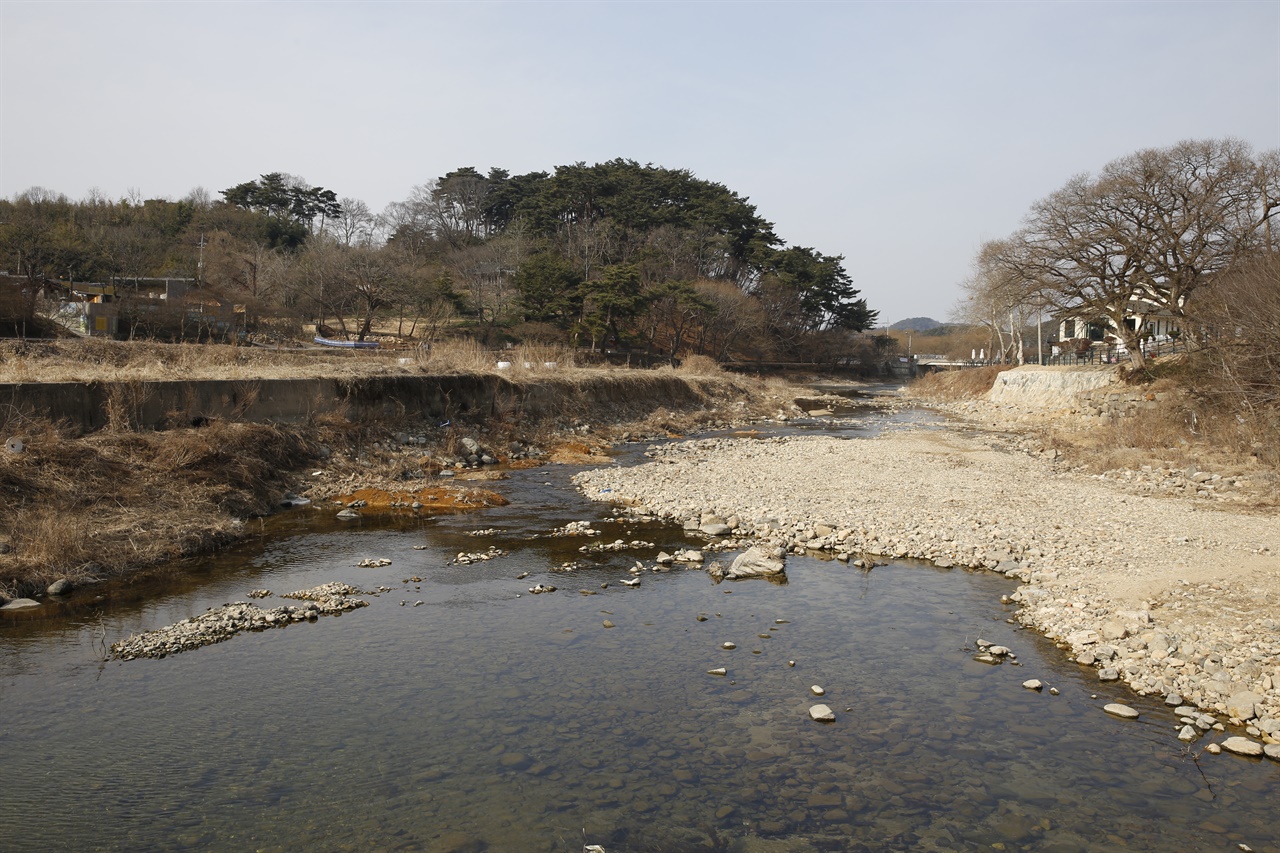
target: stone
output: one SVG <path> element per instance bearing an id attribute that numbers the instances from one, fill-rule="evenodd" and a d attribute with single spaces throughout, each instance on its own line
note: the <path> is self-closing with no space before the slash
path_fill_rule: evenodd
<path id="1" fill-rule="evenodd" d="M 1196 740 L 1199 736 L 1198 732 L 1192 725 L 1185 725 L 1178 731 L 1178 739 L 1185 742 L 1190 742 Z"/>
<path id="2" fill-rule="evenodd" d="M 616 627 L 614 623 L 610 620 L 603 620 L 602 626 L 607 629 Z"/>
<path id="3" fill-rule="evenodd" d="M 1204 751 L 1212 755 L 1216 755 L 1220 753 L 1222 748 L 1219 744 L 1215 743 L 1210 743 L 1205 747 Z"/>
<path id="4" fill-rule="evenodd" d="M 1123 639 L 1128 636 L 1128 630 L 1123 624 L 1115 621 L 1107 621 L 1101 626 L 1100 633 L 1102 638 L 1106 640 L 1111 641 Z"/>
<path id="5" fill-rule="evenodd" d="M 1274 760 L 1280 761 L 1280 744 L 1274 743 L 1268 743 L 1263 746 L 1263 751 L 1266 756 Z"/>
<path id="6" fill-rule="evenodd" d="M 724 574 L 724 578 L 730 580 L 772 576 L 782 574 L 786 568 L 784 562 L 760 546 L 753 546 L 736 558 Z"/>
<path id="7" fill-rule="evenodd" d="M 1098 676 L 1100 681 L 1106 682 L 1119 680 L 1119 674 L 1118 670 L 1112 667 L 1108 667 L 1099 670 Z"/>
<path id="8" fill-rule="evenodd" d="M 1183 698 L 1179 693 L 1174 692 L 1166 695 L 1164 699 L 1166 706 L 1181 706 L 1183 703 Z"/>
<path id="9" fill-rule="evenodd" d="M 737 648 L 736 644 L 727 640 L 726 642 L 722 643 L 722 648 L 726 650 L 733 650 Z"/>
<path id="10" fill-rule="evenodd" d="M 336 517 L 341 520 L 355 520 L 361 518 L 360 514 L 357 510 L 349 508 L 345 508 L 336 514 Z"/>
<path id="11" fill-rule="evenodd" d="M 1043 683 L 1038 679 L 1030 679 L 1023 682 L 1022 687 L 1026 689 L 1039 691 L 1043 688 Z"/>
<path id="12" fill-rule="evenodd" d="M 10 601 L 2 606 L 0 606 L 0 610 L 15 610 L 41 606 L 40 602 L 27 598 L 19 598 Z"/>
<path id="13" fill-rule="evenodd" d="M 699 530 L 706 535 L 715 536 L 727 536 L 733 531 L 727 524 L 721 523 L 707 523 L 700 525 Z"/>
<path id="14" fill-rule="evenodd" d="M 47 588 L 46 592 L 50 595 L 58 596 L 69 594 L 73 589 L 72 583 L 66 579 L 59 579 L 50 584 Z"/>
<path id="15" fill-rule="evenodd" d="M 1111 703 L 1104 706 L 1103 710 L 1110 715 L 1125 719 L 1137 719 L 1140 715 L 1138 711 L 1128 706 L 1118 703 Z"/>
<path id="16" fill-rule="evenodd" d="M 812 685 L 810 689 L 814 696 L 821 696 L 825 695 L 825 689 L 818 685 Z"/>
<path id="17" fill-rule="evenodd" d="M 718 676 L 723 676 L 727 675 L 727 671 L 725 667 L 719 667 L 707 671 L 707 674 Z"/>
<path id="18" fill-rule="evenodd" d="M 1094 630 L 1088 629 L 1075 632 L 1067 636 L 1066 641 L 1073 646 L 1079 646 L 1093 644 L 1099 642 L 1101 638 L 1100 634 Z"/>
<path id="19" fill-rule="evenodd" d="M 1235 754 L 1247 756 L 1260 756 L 1264 754 L 1264 748 L 1262 744 L 1248 738 L 1239 736 L 1235 736 L 1228 738 L 1222 742 L 1222 748 Z"/>
<path id="20" fill-rule="evenodd" d="M 820 722 L 832 722 L 836 719 L 834 713 L 826 704 L 818 704 L 813 706 L 809 710 L 809 714 L 812 720 Z"/>
<path id="21" fill-rule="evenodd" d="M 1255 705 L 1264 702 L 1264 697 L 1254 691 L 1242 691 L 1232 694 L 1226 703 L 1228 715 L 1243 721 L 1251 719 L 1255 716 Z"/>

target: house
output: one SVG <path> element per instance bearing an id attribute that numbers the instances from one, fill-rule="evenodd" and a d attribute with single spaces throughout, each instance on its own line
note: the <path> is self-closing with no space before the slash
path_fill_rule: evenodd
<path id="1" fill-rule="evenodd" d="M 1181 319 L 1160 306 L 1140 299 L 1131 299 L 1126 309 L 1124 322 L 1130 330 L 1139 330 L 1142 339 L 1160 342 L 1176 339 L 1181 333 Z M 1122 354 L 1125 347 L 1107 318 L 1067 314 L 1059 317 L 1058 341 L 1087 340 L 1096 345 L 1117 346 Z M 1055 344 L 1053 354 L 1058 355 L 1061 348 Z"/>

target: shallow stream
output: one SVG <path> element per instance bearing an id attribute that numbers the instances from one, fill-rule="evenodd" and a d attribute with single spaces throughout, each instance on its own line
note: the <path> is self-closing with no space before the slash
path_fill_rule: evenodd
<path id="1" fill-rule="evenodd" d="M 589 843 L 609 851 L 760 850 L 1201 850 L 1276 850 L 1280 765 L 1270 761 L 1203 755 L 1177 742 L 1172 711 L 1099 681 L 1041 637 L 1012 624 L 999 596 L 1014 586 L 1002 576 L 902 562 L 865 571 L 818 558 L 789 558 L 785 586 L 756 581 L 714 585 L 703 571 L 644 572 L 638 589 L 621 585 L 635 561 L 704 542 L 669 526 L 622 521 L 575 493 L 567 467 L 546 466 L 495 484 L 512 504 L 467 515 L 341 525 L 328 510 L 299 509 L 265 523 L 259 537 L 190 567 L 191 573 L 56 614 L 8 613 L 0 623 L 0 850 L 281 850 L 580 851 Z M 245 597 L 255 587 L 281 594 L 331 581 L 391 589 L 350 614 L 253 634 L 164 659 L 103 663 L 106 644 Z M 859 409 L 837 423 L 799 423 L 786 429 L 832 430 L 851 439 L 926 415 Z M 1019 663 L 990 666 L 973 660 L 978 638 L 1010 647 Z M 581 554 L 581 545 L 620 539 L 655 543 L 621 553 Z M 600 537 L 546 537 L 554 527 L 591 519 Z M 452 557 L 494 546 L 508 555 L 469 565 L 450 564 Z M 1124 701 L 1143 713 L 1132 723 L 1102 713 L 1109 701 Z M 834 724 L 812 722 L 807 709 L 820 701 L 837 712 Z M 640 461 L 641 445 L 620 450 L 619 465 Z M 388 567 L 356 568 L 365 558 L 389 558 Z M 1031 677 L 1046 683 L 1041 693 L 1020 686 Z M 537 583 L 555 585 L 555 593 L 529 595 Z"/>

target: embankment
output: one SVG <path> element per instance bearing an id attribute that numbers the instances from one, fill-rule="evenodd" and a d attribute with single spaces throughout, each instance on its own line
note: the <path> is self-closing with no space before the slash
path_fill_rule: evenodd
<path id="1" fill-rule="evenodd" d="M 324 416 L 337 415 L 360 421 L 406 418 L 437 419 L 481 419 L 515 412 L 534 419 L 555 416 L 571 407 L 587 416 L 596 416 L 600 407 L 634 413 L 663 407 L 681 409 L 700 406 L 723 392 L 744 395 L 750 382 L 715 378 L 683 377 L 672 372 L 575 371 L 560 375 L 546 373 L 519 382 L 493 374 L 467 375 L 392 375 L 337 378 L 125 381 L 121 382 L 0 383 L 0 405 L 11 422 L 16 418 L 47 419 L 85 433 L 111 426 L 139 429 L 158 429 L 203 423 L 217 419 L 257 423 L 305 423 Z"/>
<path id="2" fill-rule="evenodd" d="M 442 494 L 452 481 L 440 479 L 441 459 L 456 456 L 465 440 L 482 443 L 501 462 L 512 446 L 552 448 L 569 433 L 581 450 L 620 429 L 653 435 L 775 412 L 790 400 L 756 380 L 725 376 L 688 376 L 669 371 L 574 371 L 509 378 L 494 375 L 394 376 L 303 380 L 238 379 L 231 381 L 12 384 L 0 387 L 0 440 L 14 439 L 0 450 L 0 599 L 35 595 L 61 579 L 76 584 L 117 577 L 218 546 L 245 535 L 244 518 L 276 512 L 289 492 L 305 493 L 316 502 L 364 487 L 441 485 Z"/>

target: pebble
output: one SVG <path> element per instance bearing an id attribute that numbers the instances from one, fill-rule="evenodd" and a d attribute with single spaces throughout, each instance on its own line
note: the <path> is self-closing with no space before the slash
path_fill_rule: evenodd
<path id="1" fill-rule="evenodd" d="M 1022 687 L 1031 690 L 1041 690 L 1043 687 L 1043 683 L 1038 679 L 1030 679 L 1022 682 Z"/>

